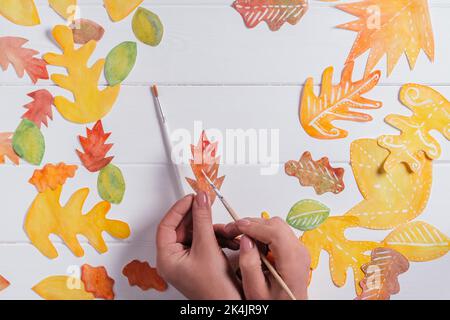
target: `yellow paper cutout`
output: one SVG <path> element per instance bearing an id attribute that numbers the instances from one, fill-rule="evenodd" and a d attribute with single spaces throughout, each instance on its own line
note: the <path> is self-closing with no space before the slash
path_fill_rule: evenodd
<path id="1" fill-rule="evenodd" d="M 347 60 L 347 64 L 370 50 L 369 56 L 366 67 L 366 74 L 370 73 L 385 54 L 387 55 L 388 75 L 390 75 L 403 53 L 407 55 L 411 70 L 415 67 L 417 59 L 422 49 L 432 62 L 434 58 L 434 39 L 427 0 L 366 0 L 362 1 L 342 4 L 335 6 L 339 9 L 358 17 L 358 20 L 341 25 L 337 27 L 359 33 Z"/>
<path id="2" fill-rule="evenodd" d="M 48 1 L 50 5 L 59 15 L 65 19 L 74 18 L 76 12 L 77 0 L 48 0 Z"/>
<path id="3" fill-rule="evenodd" d="M 80 279 L 74 278 L 67 276 L 52 276 L 43 280 L 31 289 L 34 291 L 41 297 L 46 300 L 95 300 L 93 294 L 86 291 L 83 283 Z"/>
<path id="4" fill-rule="evenodd" d="M 345 238 L 345 229 L 359 227 L 358 218 L 350 216 L 339 216 L 335 217 L 330 217 L 321 225 L 315 229 L 304 233 L 301 240 L 308 249 L 311 256 L 311 268 L 316 269 L 318 265 L 321 250 L 327 251 L 330 258 L 330 272 L 335 286 L 342 287 L 346 282 L 348 268 L 351 268 L 354 274 L 355 284 L 355 289 L 359 294 L 361 291 L 360 282 L 365 276 L 361 268 L 365 264 L 371 262 L 370 251 L 380 246 L 379 243 L 367 241 L 351 241 Z"/>
<path id="5" fill-rule="evenodd" d="M 74 97 L 74 102 L 69 101 L 68 99 L 62 96 L 55 97 L 54 104 L 63 117 L 70 121 L 81 124 L 85 124 L 97 121 L 110 112 L 118 96 L 120 89 L 120 85 L 105 88 L 101 92 L 98 87 L 98 83 L 106 59 L 99 59 L 90 69 L 87 65 L 89 59 L 96 47 L 96 41 L 91 41 L 75 50 L 72 30 L 68 26 L 58 25 L 53 29 L 52 33 L 57 43 L 59 44 L 63 51 L 62 55 L 51 53 L 44 55 L 44 59 L 51 65 L 65 67 L 69 75 L 53 74 L 51 78 L 55 84 L 72 92 Z"/>
<path id="6" fill-rule="evenodd" d="M 424 155 L 428 158 L 433 160 L 438 158 L 441 153 L 441 148 L 438 142 L 430 135 L 430 131 L 436 130 L 443 134 L 446 139 L 450 141 L 450 102 L 437 91 L 429 87 L 416 84 L 408 84 L 403 86 L 400 92 L 400 100 L 413 112 L 413 116 L 390 115 L 386 118 L 386 122 L 394 127 L 398 128 L 402 133 L 396 136 L 392 135 L 381 136 L 378 141 L 381 146 L 389 150 L 390 154 L 384 166 L 385 171 L 391 171 L 400 163 L 406 163 L 412 171 L 419 172 L 422 167 Z"/>
<path id="7" fill-rule="evenodd" d="M 115 22 L 122 20 L 128 16 L 132 12 L 144 1 L 142 0 L 104 0 L 104 5 L 111 19 Z"/>
<path id="8" fill-rule="evenodd" d="M 424 222 L 418 221 L 414 221 L 400 226 L 393 231 L 384 239 L 383 244 L 387 247 L 394 249 L 404 255 L 408 260 L 418 262 L 429 261 L 440 258 L 448 253 L 450 249 L 450 239 L 434 227 Z"/>
<path id="9" fill-rule="evenodd" d="M 360 226 L 372 229 L 390 229 L 415 218 L 422 213 L 426 206 L 429 198 L 432 182 L 432 161 L 424 158 L 422 168 L 418 173 L 411 173 L 404 164 L 394 168 L 388 172 L 382 170 L 383 163 L 390 152 L 380 147 L 375 139 L 362 139 L 354 141 L 351 145 L 351 163 L 355 178 L 360 191 L 365 199 L 345 214 L 358 217 Z"/>
<path id="10" fill-rule="evenodd" d="M 5 18 L 18 25 L 29 26 L 40 25 L 40 20 L 39 15 L 33 0 L 0 0 L 0 15 L 4 16 Z"/>

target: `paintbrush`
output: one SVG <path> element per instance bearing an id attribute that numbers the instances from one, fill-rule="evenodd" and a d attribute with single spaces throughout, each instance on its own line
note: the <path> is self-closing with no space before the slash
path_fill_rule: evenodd
<path id="1" fill-rule="evenodd" d="M 293 293 L 276 270 L 261 251 L 259 251 L 260 257 L 262 261 L 278 283 L 288 295 L 292 300 L 297 300 Z M 214 191 L 234 221 L 240 220 L 240 218 L 236 212 L 231 206 L 221 193 L 221 192 L 214 184 L 202 169 L 202 173 L 206 180 Z"/>

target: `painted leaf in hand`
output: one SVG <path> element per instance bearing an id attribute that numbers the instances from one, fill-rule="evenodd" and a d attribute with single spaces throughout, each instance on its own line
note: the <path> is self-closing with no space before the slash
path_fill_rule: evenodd
<path id="1" fill-rule="evenodd" d="M 68 19 L 74 17 L 76 13 L 77 5 L 77 0 L 48 0 L 49 4 L 53 9 L 57 13 L 62 17 L 65 19 Z M 68 21 L 71 22 L 73 21 Z"/>
<path id="2" fill-rule="evenodd" d="M 21 158 L 27 162 L 34 165 L 40 165 L 42 161 L 45 151 L 45 141 L 43 136 L 41 132 L 34 122 L 26 119 L 23 119 L 14 133 L 12 142 L 13 148 L 16 154 Z"/>
<path id="3" fill-rule="evenodd" d="M 94 300 L 95 298 L 92 294 L 86 291 L 83 283 L 79 279 L 75 279 L 70 276 L 51 276 L 43 280 L 33 287 L 32 290 L 42 298 L 46 300 Z"/>
<path id="4" fill-rule="evenodd" d="M 308 10 L 308 0 L 238 0 L 233 3 L 233 7 L 241 14 L 247 27 L 252 28 L 256 27 L 260 22 L 264 21 L 269 25 L 270 30 L 275 31 L 279 30 L 286 22 L 292 25 L 296 25 Z"/>
<path id="5" fill-rule="evenodd" d="M 419 216 L 423 211 L 428 203 L 432 182 L 432 161 L 424 158 L 422 168 L 418 173 L 412 173 L 404 164 L 397 166 L 388 172 L 382 170 L 383 164 L 390 153 L 378 145 L 376 139 L 361 139 L 353 142 L 351 146 L 351 164 L 355 178 L 364 200 L 348 211 L 346 215 L 359 217 L 360 226 L 372 229 L 392 229 Z"/>
<path id="6" fill-rule="evenodd" d="M 5 162 L 5 157 L 9 159 L 12 162 L 17 165 L 19 164 L 19 157 L 15 152 L 12 145 L 12 140 L 14 133 L 10 133 L 6 132 L 8 133 L 0 133 L 0 164 L 4 164 Z"/>
<path id="7" fill-rule="evenodd" d="M 113 86 L 121 83 L 125 80 L 132 70 L 135 64 L 137 55 L 137 44 L 131 41 L 123 42 L 111 50 L 106 59 L 105 68 L 105 76 L 110 86 Z"/>
<path id="8" fill-rule="evenodd" d="M 0 292 L 5 290 L 6 288 L 10 286 L 10 282 L 7 279 L 0 275 Z"/>
<path id="9" fill-rule="evenodd" d="M 286 219 L 287 223 L 294 228 L 303 231 L 313 230 L 319 226 L 329 217 L 330 209 L 318 201 L 308 199 L 297 202 L 291 209 Z"/>
<path id="10" fill-rule="evenodd" d="M 357 32 L 358 35 L 347 59 L 347 63 L 351 62 L 366 52 L 370 51 L 366 67 L 366 74 L 370 73 L 385 54 L 387 55 L 388 75 L 390 75 L 403 53 L 407 56 L 411 69 L 415 66 L 418 57 L 422 48 L 432 62 L 434 58 L 434 39 L 427 0 L 364 0 L 364 1 L 348 3 L 337 5 L 337 8 L 358 17 L 358 20 L 340 25 L 339 28 Z"/>
<path id="11" fill-rule="evenodd" d="M 360 267 L 370 262 L 370 256 L 365 253 L 374 249 L 380 246 L 380 243 L 365 241 L 353 241 L 346 239 L 345 234 L 346 229 L 360 226 L 358 218 L 350 216 L 339 216 L 335 217 L 330 217 L 321 225 L 315 229 L 304 233 L 301 240 L 308 249 L 311 256 L 311 268 L 316 269 L 318 264 L 321 251 L 324 250 L 328 252 L 330 261 L 330 270 L 333 282 L 336 286 L 341 287 L 346 284 L 347 272 L 350 267 L 354 273 L 355 287 L 358 294 L 362 291 L 359 285 L 360 281 L 364 278 L 364 273 Z"/>
<path id="12" fill-rule="evenodd" d="M 23 48 L 23 45 L 29 41 L 18 37 L 0 37 L 0 65 L 3 71 L 7 70 L 10 64 L 13 66 L 18 77 L 22 78 L 26 72 L 34 84 L 40 79 L 49 79 L 46 62 L 39 58 L 33 57 L 40 53 L 32 49 Z"/>
<path id="13" fill-rule="evenodd" d="M 98 267 L 93 267 L 87 264 L 81 265 L 81 279 L 87 292 L 92 293 L 95 298 L 103 299 L 108 300 L 114 300 L 115 296 L 114 289 L 113 291 L 115 280 L 110 278 L 105 267 L 102 266 Z"/>
<path id="14" fill-rule="evenodd" d="M 29 26 L 40 25 L 40 20 L 39 16 L 34 0 L 0 0 L 0 15 L 4 17 L 10 21 L 18 25 Z"/>
<path id="15" fill-rule="evenodd" d="M 77 44 L 85 45 L 92 40 L 98 42 L 103 38 L 105 32 L 104 28 L 95 22 L 91 20 L 87 19 L 77 19 L 73 24 L 78 27 L 72 28 L 72 30 L 74 41 Z"/>
<path id="16" fill-rule="evenodd" d="M 114 156 L 106 157 L 107 153 L 109 152 L 113 145 L 114 144 L 106 144 L 107 139 L 110 137 L 111 133 L 105 133 L 103 127 L 102 123 L 99 119 L 92 129 L 86 128 L 87 136 L 85 137 L 79 136 L 80 143 L 83 149 L 84 153 L 76 149 L 76 151 L 81 161 L 86 168 L 91 172 L 95 172 L 99 171 L 109 164 L 113 160 Z"/>
<path id="17" fill-rule="evenodd" d="M 188 178 L 186 180 L 195 192 L 202 191 L 208 193 L 211 204 L 213 204 L 216 198 L 216 195 L 213 189 L 205 178 L 202 172 L 203 171 L 219 190 L 220 189 L 226 176 L 218 177 L 220 158 L 216 156 L 218 146 L 218 142 L 213 143 L 209 141 L 204 130 L 197 146 L 191 145 L 191 150 L 193 158 L 190 163 L 192 170 L 195 176 L 195 180 Z"/>
<path id="18" fill-rule="evenodd" d="M 441 153 L 441 148 L 439 144 L 430 132 L 435 130 L 441 133 L 448 140 L 450 140 L 450 102 L 437 91 L 429 87 L 416 84 L 408 84 L 403 86 L 400 92 L 400 100 L 413 112 L 413 116 L 391 115 L 385 118 L 387 123 L 397 128 L 401 131 L 401 135 L 389 135 L 381 136 L 378 141 L 379 145 L 389 150 L 390 154 L 384 165 L 385 171 L 391 171 L 400 163 L 405 163 L 414 172 L 418 172 L 422 169 L 424 154 L 428 158 L 433 160 L 438 158 Z"/>
<path id="19" fill-rule="evenodd" d="M 389 300 L 391 296 L 400 292 L 400 286 L 398 280 L 399 275 L 406 272 L 409 268 L 409 262 L 403 255 L 394 250 L 387 248 L 377 248 L 372 251 L 370 263 L 367 264 L 361 267 L 365 274 L 365 278 L 361 281 L 362 293 L 355 300 Z"/>
<path id="20" fill-rule="evenodd" d="M 115 204 L 119 204 L 122 202 L 125 192 L 126 186 L 124 178 L 122 173 L 120 169 L 116 166 L 112 164 L 109 164 L 102 169 L 101 169 L 99 174 L 97 183 L 98 189 L 99 194 L 102 199 L 110 203 Z"/>
<path id="21" fill-rule="evenodd" d="M 157 46 L 161 43 L 164 33 L 164 27 L 158 15 L 146 9 L 141 7 L 135 13 L 133 17 L 132 24 L 132 28 L 135 35 L 137 39 L 145 44 L 153 47 Z"/>
<path id="22" fill-rule="evenodd" d="M 124 267 L 122 272 L 127 278 L 130 286 L 138 286 L 141 290 L 146 291 L 152 289 L 162 292 L 167 290 L 168 286 L 164 279 L 161 278 L 158 273 L 156 268 L 152 268 L 148 262 L 142 262 L 138 260 L 134 260 L 128 264 Z"/>
<path id="23" fill-rule="evenodd" d="M 67 165 L 63 163 L 59 163 L 58 165 L 49 164 L 45 165 L 43 169 L 39 170 L 35 170 L 33 175 L 29 182 L 30 184 L 34 185 L 39 192 L 43 192 L 48 189 L 55 190 L 59 186 L 64 184 L 68 178 L 73 178 L 78 167 L 75 165 Z"/>
<path id="24" fill-rule="evenodd" d="M 357 122 L 369 122 L 373 118 L 368 114 L 352 111 L 349 109 L 377 109 L 381 107 L 383 103 L 362 97 L 363 95 L 374 88 L 379 81 L 381 74 L 378 70 L 369 74 L 359 81 L 353 82 L 352 78 L 354 63 L 349 63 L 345 67 L 342 73 L 340 84 L 332 85 L 333 73 L 333 67 L 328 68 L 323 72 L 321 92 L 318 97 L 314 92 L 314 82 L 313 78 L 309 78 L 306 82 L 303 91 L 300 108 L 300 120 L 303 127 L 310 136 L 320 139 L 336 139 L 345 138 L 349 133 L 344 130 L 336 127 L 331 123 L 336 120 L 343 120 Z"/>
<path id="25" fill-rule="evenodd" d="M 384 239 L 383 243 L 384 245 L 397 251 L 404 255 L 408 260 L 418 262 L 435 260 L 445 255 L 450 251 L 450 238 L 445 235 L 433 226 L 424 222 L 418 221 L 414 221 L 409 223 L 401 225 L 394 230 Z"/>
<path id="26" fill-rule="evenodd" d="M 30 93 L 27 95 L 34 100 L 25 106 L 28 110 L 22 117 L 22 119 L 27 119 L 35 123 L 38 128 L 41 128 L 41 123 L 48 127 L 48 119 L 53 120 L 52 106 L 53 104 L 53 96 L 49 91 L 45 89 L 41 89 Z"/>
<path id="27" fill-rule="evenodd" d="M 310 152 L 305 152 L 299 161 L 288 161 L 285 165 L 285 171 L 287 175 L 298 178 L 302 186 L 312 186 L 318 195 L 330 192 L 337 194 L 343 191 L 345 187 L 343 179 L 344 172 L 343 168 L 332 168 L 327 157 L 325 157 L 317 161 L 314 161 Z"/>
<path id="28" fill-rule="evenodd" d="M 122 20 L 128 16 L 132 12 L 144 1 L 142 0 L 104 0 L 104 5 L 111 19 L 115 22 Z"/>

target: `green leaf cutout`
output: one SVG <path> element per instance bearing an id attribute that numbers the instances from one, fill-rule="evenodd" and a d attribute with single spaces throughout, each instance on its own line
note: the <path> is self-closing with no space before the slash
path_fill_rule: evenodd
<path id="1" fill-rule="evenodd" d="M 121 83 L 129 74 L 133 68 L 135 64 L 137 55 L 137 46 L 135 42 L 127 41 L 121 43 L 110 51 L 106 58 L 105 67 L 105 76 L 110 86 L 114 86 Z"/>
<path id="2" fill-rule="evenodd" d="M 329 217 L 330 209 L 321 203 L 317 201 L 308 199 L 297 202 L 291 209 L 286 219 L 287 223 L 294 228 L 303 231 L 307 231 L 312 230 L 316 228 L 320 225 Z"/>
<path id="3" fill-rule="evenodd" d="M 12 144 L 14 150 L 18 156 L 27 162 L 34 165 L 40 165 L 42 161 L 45 151 L 45 141 L 43 136 L 40 130 L 37 125 L 33 122 L 24 118 L 14 133 Z"/>
<path id="4" fill-rule="evenodd" d="M 98 178 L 97 185 L 99 194 L 102 199 L 108 202 L 115 204 L 120 204 L 123 199 L 126 187 L 124 178 L 122 173 L 120 169 L 113 164 L 109 164 L 100 171 Z"/>
<path id="5" fill-rule="evenodd" d="M 158 46 L 162 39 L 164 32 L 164 28 L 162 23 L 160 19 L 157 15 L 150 11 L 141 7 L 135 12 L 132 23 L 132 28 L 135 35 L 140 41 L 148 45 L 153 46 Z"/>

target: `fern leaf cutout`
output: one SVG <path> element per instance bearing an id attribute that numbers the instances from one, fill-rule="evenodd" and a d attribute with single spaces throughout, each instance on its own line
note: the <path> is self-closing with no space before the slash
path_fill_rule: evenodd
<path id="1" fill-rule="evenodd" d="M 15 152 L 12 145 L 13 137 L 14 133 L 11 133 L 8 132 L 4 133 L 0 133 L 0 164 L 4 164 L 5 162 L 5 158 L 7 158 L 12 162 L 17 165 L 19 164 L 19 157 Z"/>
<path id="2" fill-rule="evenodd" d="M 292 227 L 299 230 L 304 231 L 312 230 L 316 228 L 324 222 L 328 218 L 330 211 L 330 209 L 318 201 L 308 199 L 297 202 L 291 209 L 286 219 L 287 223 Z"/>
<path id="3" fill-rule="evenodd" d="M 42 90 L 34 91 L 27 95 L 34 100 L 24 107 L 29 110 L 22 116 L 22 119 L 27 119 L 33 122 L 40 128 L 42 124 L 48 127 L 48 119 L 53 120 L 52 106 L 53 102 L 53 96 L 49 91 L 45 89 L 40 89 Z"/>
<path id="4" fill-rule="evenodd" d="M 357 122 L 369 122 L 373 118 L 368 114 L 352 111 L 349 109 L 377 109 L 381 107 L 383 103 L 362 97 L 363 95 L 374 88 L 380 80 L 381 73 L 376 71 L 355 82 L 352 81 L 354 63 L 348 63 L 342 72 L 341 81 L 338 85 L 332 85 L 333 71 L 333 67 L 329 67 L 323 72 L 321 93 L 318 97 L 314 92 L 314 81 L 310 77 L 306 82 L 303 91 L 300 108 L 300 121 L 305 131 L 312 137 L 319 139 L 338 139 L 345 138 L 349 133 L 344 130 L 336 127 L 331 123 L 336 120 L 343 120 Z"/>
<path id="5" fill-rule="evenodd" d="M 98 83 L 105 63 L 105 59 L 99 59 L 92 67 L 88 67 L 88 61 L 96 47 L 96 42 L 92 40 L 79 48 L 75 48 L 74 40 L 72 30 L 66 26 L 58 25 L 53 29 L 52 34 L 56 41 L 62 49 L 62 54 L 49 53 L 44 55 L 44 59 L 51 65 L 65 67 L 67 71 L 67 75 L 59 74 L 53 74 L 51 77 L 52 81 L 59 86 L 72 92 L 75 101 L 70 101 L 66 98 L 62 96 L 55 97 L 54 104 L 63 117 L 69 121 L 80 124 L 85 124 L 98 121 L 110 112 L 118 96 L 120 89 L 120 84 L 112 87 L 109 86 L 102 90 L 98 89 Z"/>
<path id="6" fill-rule="evenodd" d="M 337 27 L 359 33 L 348 57 L 347 62 L 351 62 L 366 52 L 370 51 L 366 67 L 366 74 L 371 72 L 386 53 L 387 57 L 387 72 L 389 76 L 404 52 L 407 56 L 411 69 L 413 69 L 422 48 L 432 62 L 434 58 L 434 39 L 427 0 L 366 0 L 355 2 L 337 5 L 337 8 L 358 17 L 358 20 L 340 25 Z"/>
<path id="7" fill-rule="evenodd" d="M 435 130 L 441 133 L 448 140 L 450 140 L 450 102 L 437 91 L 429 87 L 416 84 L 408 84 L 403 86 L 400 92 L 400 100 L 414 113 L 410 117 L 398 115 L 390 115 L 386 118 L 386 122 L 401 131 L 401 134 L 396 136 L 392 135 L 381 136 L 378 141 L 379 145 L 389 150 L 390 154 L 384 165 L 385 171 L 391 171 L 400 163 L 405 163 L 414 172 L 418 172 L 422 169 L 424 154 L 428 158 L 433 160 L 438 158 L 441 153 L 441 148 L 439 144 L 429 133 Z"/>

